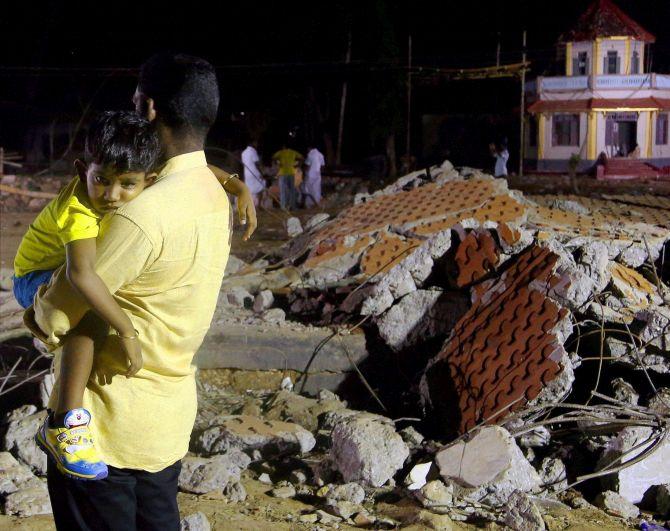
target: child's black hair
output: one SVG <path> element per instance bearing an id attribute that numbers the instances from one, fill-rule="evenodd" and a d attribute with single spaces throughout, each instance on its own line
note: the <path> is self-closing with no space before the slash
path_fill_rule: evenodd
<path id="1" fill-rule="evenodd" d="M 106 111 L 97 116 L 88 130 L 85 149 L 87 162 L 113 166 L 118 170 L 123 172 L 136 171 L 150 171 L 154 169 L 160 154 L 160 145 L 155 129 L 149 121 L 130 111 Z"/>
<path id="2" fill-rule="evenodd" d="M 153 56 L 142 65 L 138 81 L 138 88 L 147 98 L 153 98 L 158 120 L 179 132 L 194 134 L 204 139 L 216 119 L 219 102 L 219 90 L 215 70 L 211 64 L 204 59 L 184 54 L 161 53 Z"/>

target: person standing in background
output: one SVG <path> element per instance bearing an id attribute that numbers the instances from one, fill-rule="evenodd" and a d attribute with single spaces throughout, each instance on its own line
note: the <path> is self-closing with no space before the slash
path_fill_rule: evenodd
<path id="1" fill-rule="evenodd" d="M 276 152 L 273 156 L 273 162 L 278 165 L 278 172 L 280 195 L 280 204 L 283 209 L 293 210 L 297 208 L 298 204 L 298 194 L 295 185 L 295 167 L 301 164 L 304 158 L 300 153 L 290 148 L 284 143 L 282 149 Z"/>
<path id="2" fill-rule="evenodd" d="M 322 153 L 316 147 L 312 147 L 308 152 L 305 164 L 307 167 L 307 172 L 303 184 L 302 190 L 305 197 L 305 207 L 309 208 L 320 205 L 321 199 L 321 171 L 323 166 L 325 166 L 325 159 Z"/>
<path id="3" fill-rule="evenodd" d="M 506 146 L 506 143 L 491 143 L 489 146 L 492 155 L 495 159 L 494 174 L 495 177 L 502 177 L 508 175 L 507 168 L 507 162 L 509 158 L 509 153 Z"/>
<path id="4" fill-rule="evenodd" d="M 241 157 L 244 169 L 243 170 L 244 181 L 248 188 L 252 196 L 254 206 L 258 207 L 261 203 L 262 197 L 266 189 L 266 185 L 260 165 L 261 160 L 257 151 L 258 143 L 257 139 L 252 139 L 248 144 L 245 150 L 242 152 Z"/>

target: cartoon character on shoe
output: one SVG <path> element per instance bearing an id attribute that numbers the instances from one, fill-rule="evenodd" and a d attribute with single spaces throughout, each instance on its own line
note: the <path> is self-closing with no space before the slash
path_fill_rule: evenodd
<path id="1" fill-rule="evenodd" d="M 50 416 L 47 417 L 35 436 L 38 445 L 55 463 L 59 471 L 65 475 L 75 479 L 88 480 L 95 480 L 104 479 L 108 474 L 107 465 L 101 460 L 95 447 L 89 426 L 91 418 L 90 412 L 82 408 L 68 411 L 64 418 L 63 426 L 49 426 Z"/>

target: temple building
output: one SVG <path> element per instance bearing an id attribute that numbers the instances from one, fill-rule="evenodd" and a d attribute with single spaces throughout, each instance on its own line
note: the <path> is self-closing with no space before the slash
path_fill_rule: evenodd
<path id="1" fill-rule="evenodd" d="M 574 28 L 560 37 L 558 44 L 560 56 L 564 56 L 564 76 L 539 76 L 527 86 L 529 116 L 525 136 L 525 164 L 528 169 L 549 172 L 565 172 L 572 164 L 581 172 L 593 168 L 597 159 L 607 160 L 599 176 L 606 170 L 637 176 L 647 171 L 652 174 L 670 163 L 669 121 L 670 111 L 670 75 L 649 72 L 648 48 L 656 38 L 627 15 L 610 0 L 596 0 L 579 19 Z"/>

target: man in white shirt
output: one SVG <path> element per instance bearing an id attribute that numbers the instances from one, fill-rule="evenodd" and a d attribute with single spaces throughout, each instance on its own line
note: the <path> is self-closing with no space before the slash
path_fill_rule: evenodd
<path id="1" fill-rule="evenodd" d="M 305 164 L 308 168 L 305 178 L 303 182 L 302 190 L 305 197 L 305 207 L 309 208 L 319 205 L 321 200 L 321 170 L 325 163 L 325 159 L 322 153 L 316 147 L 312 147 L 308 152 Z"/>
<path id="2" fill-rule="evenodd" d="M 492 155 L 495 159 L 494 176 L 499 177 L 508 176 L 507 167 L 507 162 L 509 158 L 509 153 L 505 144 L 493 144 L 493 143 L 489 145 Z"/>
<path id="3" fill-rule="evenodd" d="M 241 155 L 244 171 L 244 181 L 248 188 L 252 196 L 254 206 L 258 207 L 262 198 L 262 196 L 266 189 L 266 185 L 260 166 L 260 158 L 257 151 L 258 143 L 256 140 L 251 140 L 246 148 Z"/>

